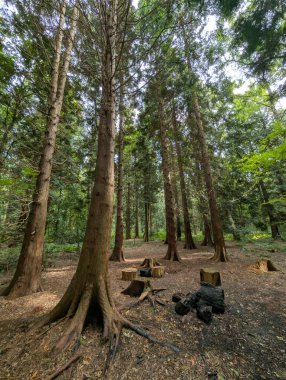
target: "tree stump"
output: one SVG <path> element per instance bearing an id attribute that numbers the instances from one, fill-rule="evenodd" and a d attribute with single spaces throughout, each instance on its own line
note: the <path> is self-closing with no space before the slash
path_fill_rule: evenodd
<path id="1" fill-rule="evenodd" d="M 135 268 L 124 268 L 126 269 L 122 269 L 122 280 L 125 281 L 131 281 L 135 279 L 137 274 L 137 269 Z"/>
<path id="2" fill-rule="evenodd" d="M 221 284 L 221 280 L 220 273 L 217 269 L 213 268 L 202 268 L 200 271 L 200 278 L 201 282 L 203 282 L 211 284 L 215 286 L 220 286 Z"/>
<path id="3" fill-rule="evenodd" d="M 163 277 L 165 274 L 165 267 L 163 266 L 153 266 L 155 267 L 151 268 L 151 273 L 152 277 L 159 278 Z"/>
<path id="4" fill-rule="evenodd" d="M 152 268 L 156 266 L 161 266 L 161 264 L 154 258 L 145 258 L 143 262 L 140 266 L 140 267 L 147 268 Z"/>
<path id="5" fill-rule="evenodd" d="M 150 281 L 146 279 L 142 278 L 137 278 L 133 280 L 132 280 L 131 284 L 125 289 L 121 292 L 122 294 L 129 295 L 133 297 L 137 297 L 142 295 L 143 294 L 148 293 L 152 291 L 152 287 Z"/>
<path id="6" fill-rule="evenodd" d="M 261 259 L 262 260 L 258 260 L 255 264 L 249 266 L 249 270 L 256 273 L 265 273 L 271 271 L 278 271 L 278 270 L 271 260 Z"/>

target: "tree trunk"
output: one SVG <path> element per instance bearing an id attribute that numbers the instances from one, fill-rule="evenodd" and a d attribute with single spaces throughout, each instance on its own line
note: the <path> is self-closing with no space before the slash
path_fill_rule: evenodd
<path id="1" fill-rule="evenodd" d="M 239 232 L 237 228 L 233 218 L 232 215 L 231 211 L 229 210 L 228 209 L 228 214 L 231 230 L 233 237 L 234 240 L 240 241 L 241 239 L 240 233 Z"/>
<path id="2" fill-rule="evenodd" d="M 176 227 L 176 232 L 177 240 L 180 241 L 181 241 L 182 230 L 181 229 L 181 219 L 180 214 L 179 199 L 178 194 L 177 179 L 174 164 L 174 156 L 172 153 L 172 173 L 171 177 L 172 181 L 172 189 L 174 196 L 175 213 Z"/>
<path id="3" fill-rule="evenodd" d="M 280 234 L 276 220 L 274 213 L 274 208 L 273 206 L 269 201 L 270 198 L 265 185 L 263 181 L 261 180 L 260 179 L 259 183 L 261 190 L 263 199 L 265 204 L 264 205 L 267 211 L 267 212 L 269 219 L 271 231 L 271 234 L 273 239 L 277 239 L 281 238 Z"/>
<path id="4" fill-rule="evenodd" d="M 198 98 L 194 90 L 191 97 L 191 105 L 195 118 L 195 123 L 197 127 L 198 142 L 201 153 L 207 193 L 208 197 L 210 211 L 214 242 L 215 254 L 213 258 L 216 261 L 220 261 L 224 262 L 228 260 L 220 218 L 217 206 L 216 197 L 213 185 L 209 156 L 207 146 L 205 139 L 204 127 L 202 121 Z M 187 34 L 183 23 L 181 23 L 181 29 L 183 34 L 185 55 L 187 60 L 187 64 L 190 77 L 193 77 L 192 65 L 191 64 L 190 43 L 188 34 Z M 192 118 L 191 113 L 189 108 L 189 117 Z"/>
<path id="5" fill-rule="evenodd" d="M 74 40 L 78 15 L 78 8 L 76 4 L 73 9 L 72 17 L 66 49 L 63 60 L 63 65 L 60 72 L 60 67 L 63 33 L 63 29 L 65 18 L 66 4 L 63 2 L 60 15 L 58 32 L 55 47 L 55 56 L 53 64 L 53 68 L 47 127 L 43 148 L 43 152 L 39 164 L 39 173 L 37 179 L 31 207 L 26 227 L 21 251 L 15 274 L 11 282 L 2 294 L 13 298 L 37 292 L 42 290 L 41 283 L 41 269 L 48 200 L 52 163 L 54 153 L 58 123 L 62 106 L 67 73 L 69 65 L 72 47 Z"/>
<path id="6" fill-rule="evenodd" d="M 134 212 L 135 224 L 134 239 L 139 238 L 139 223 L 138 206 L 138 194 L 136 191 L 135 196 L 135 210 Z"/>
<path id="7" fill-rule="evenodd" d="M 168 249 L 166 254 L 165 259 L 173 261 L 181 261 L 179 254 L 177 250 L 176 237 L 176 230 L 174 218 L 174 209 L 172 187 L 171 183 L 170 168 L 170 164 L 168 148 L 166 130 L 166 126 L 164 122 L 164 103 L 162 97 L 158 96 L 159 108 L 160 139 L 162 159 L 162 163 L 164 186 L 165 201 L 166 223 L 168 243 Z"/>
<path id="8" fill-rule="evenodd" d="M 148 203 L 145 199 L 144 208 L 144 223 L 144 242 L 149 242 L 149 201 Z"/>
<path id="9" fill-rule="evenodd" d="M 209 203 L 211 218 L 212 227 L 213 233 L 215 254 L 213 258 L 216 261 L 220 261 L 224 262 L 228 261 L 228 258 L 224 240 L 223 232 L 216 200 L 216 196 L 213 184 L 208 152 L 207 146 L 205 138 L 204 130 L 200 112 L 198 99 L 195 93 L 193 95 L 192 103 L 195 116 L 198 134 L 198 140 L 200 147 L 205 179 L 206 186 Z"/>
<path id="10" fill-rule="evenodd" d="M 116 222 L 115 243 L 112 255 L 111 254 L 110 260 L 115 261 L 125 261 L 123 249 L 124 236 L 123 213 L 123 152 L 124 138 L 124 134 L 123 130 L 125 121 L 124 107 L 123 92 L 123 86 L 121 83 L 121 89 L 119 110 L 120 114 L 119 131 L 119 139 L 118 162 L 118 170 L 117 207 Z"/>
<path id="11" fill-rule="evenodd" d="M 175 143 L 177 156 L 179 176 L 180 180 L 180 185 L 182 202 L 183 216 L 184 220 L 185 240 L 185 244 L 184 249 L 197 249 L 193 239 L 191 230 L 189 214 L 188 209 L 187 195 L 184 174 L 182 156 L 182 151 L 179 139 L 179 132 L 175 113 L 175 109 L 173 107 L 173 127 L 175 138 Z"/>
<path id="12" fill-rule="evenodd" d="M 126 204 L 126 240 L 131 239 L 131 209 L 130 192 L 130 184 L 128 181 L 127 185 L 127 189 Z"/>
<path id="13" fill-rule="evenodd" d="M 212 238 L 211 229 L 210 223 L 208 217 L 205 213 L 203 213 L 203 217 L 204 231 L 204 238 L 201 244 L 201 246 L 209 246 L 213 247 L 214 245 Z"/>
<path id="14" fill-rule="evenodd" d="M 73 317 L 66 332 L 56 347 L 61 350 L 74 340 L 79 338 L 88 314 L 93 318 L 96 314 L 103 322 L 103 336 L 111 340 L 111 344 L 116 342 L 122 326 L 123 319 L 116 310 L 110 293 L 108 271 L 108 253 L 111 236 L 114 184 L 114 145 L 115 123 L 115 50 L 116 28 L 116 18 L 117 0 L 106 2 L 101 22 L 105 25 L 105 37 L 104 50 L 102 56 L 102 97 L 99 127 L 98 144 L 95 177 L 84 240 L 77 270 L 70 284 L 62 298 L 54 309 L 44 318 L 43 323 L 50 323 L 64 316 Z"/>

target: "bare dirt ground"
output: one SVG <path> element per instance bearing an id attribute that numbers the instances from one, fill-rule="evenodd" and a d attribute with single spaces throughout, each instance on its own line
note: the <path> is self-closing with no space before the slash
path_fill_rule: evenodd
<path id="1" fill-rule="evenodd" d="M 120 347 L 114 363 L 108 374 L 104 376 L 103 371 L 108 345 L 101 341 L 101 329 L 88 325 L 81 339 L 81 357 L 57 378 L 62 379 L 159 380 L 163 379 L 182 380 L 195 380 L 214 379 L 211 374 L 217 372 L 220 380 L 242 379 L 261 380 L 286 379 L 286 254 L 281 252 L 267 252 L 253 249 L 244 254 L 233 242 L 226 242 L 231 261 L 227 263 L 211 264 L 208 260 L 213 254 L 206 249 L 188 251 L 179 243 L 180 253 L 183 259 L 182 263 L 171 263 L 161 259 L 166 251 L 166 246 L 159 242 L 152 242 L 126 249 L 127 262 L 123 263 L 110 263 L 110 272 L 114 297 L 118 305 L 133 302 L 131 298 L 120 293 L 129 284 L 121 280 L 121 268 L 139 266 L 145 257 L 156 257 L 166 268 L 167 275 L 160 279 L 152 279 L 152 283 L 155 288 L 167 288 L 158 296 L 166 305 L 153 308 L 147 300 L 140 305 L 123 312 L 126 317 L 147 329 L 149 333 L 159 339 L 163 339 L 178 346 L 182 351 L 176 354 L 168 349 L 152 343 L 130 331 L 123 330 Z M 31 333 L 28 329 L 28 324 L 55 305 L 65 290 L 76 268 L 77 254 L 62 253 L 49 269 L 43 271 L 43 282 L 45 292 L 15 300 L 0 299 L 0 379 L 24 380 L 29 379 L 48 380 L 53 372 L 67 362 L 75 353 L 68 351 L 59 354 L 52 350 L 65 326 L 62 322 L 44 333 L 47 328 Z M 211 324 L 207 325 L 198 320 L 194 312 L 183 317 L 176 314 L 171 297 L 174 292 L 195 292 L 199 287 L 199 268 L 211 266 L 218 268 L 221 274 L 226 300 L 226 314 L 215 315 Z M 246 268 L 264 255 L 271 259 L 280 271 L 260 274 L 251 272 Z M 0 284 L 7 282 L 13 273 L 0 274 Z"/>

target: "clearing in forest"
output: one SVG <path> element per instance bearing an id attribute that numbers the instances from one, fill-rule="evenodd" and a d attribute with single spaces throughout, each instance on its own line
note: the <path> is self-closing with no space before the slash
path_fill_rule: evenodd
<path id="1" fill-rule="evenodd" d="M 126 380 L 165 379 L 200 380 L 212 378 L 217 373 L 219 379 L 286 379 L 285 355 L 286 351 L 286 328 L 285 324 L 286 310 L 286 284 L 285 280 L 286 264 L 285 252 L 271 252 L 259 249 L 253 244 L 248 244 L 246 252 L 242 252 L 235 243 L 228 241 L 227 246 L 231 261 L 227 263 L 210 264 L 209 258 L 214 254 L 209 249 L 185 250 L 182 243 L 177 244 L 183 263 L 165 261 L 161 258 L 165 255 L 166 247 L 162 242 L 143 243 L 137 240 L 135 246 L 126 249 L 126 263 L 110 262 L 109 266 L 114 298 L 118 306 L 137 300 L 120 294 L 129 283 L 121 280 L 121 269 L 128 267 L 138 267 L 145 257 L 154 257 L 166 266 L 166 277 L 150 279 L 154 287 L 167 289 L 157 295 L 163 305 L 156 304 L 155 308 L 146 300 L 140 304 L 122 312 L 128 319 L 137 323 L 158 339 L 162 339 L 174 344 L 181 349 L 181 353 L 175 353 L 156 344 L 152 344 L 130 331 L 124 330 L 116 358 L 107 376 L 102 376 L 109 345 L 101 341 L 101 331 L 89 325 L 80 340 L 81 356 L 57 377 L 60 379 L 95 379 Z M 43 282 L 44 292 L 12 300 L 0 299 L 0 343 L 1 379 L 47 379 L 75 354 L 68 350 L 59 355 L 51 350 L 62 333 L 63 323 L 51 329 L 45 327 L 31 334 L 27 329 L 28 324 L 35 318 L 53 307 L 59 300 L 68 285 L 76 267 L 77 254 L 61 253 L 43 273 Z M 183 317 L 175 313 L 172 294 L 176 292 L 195 292 L 200 287 L 200 268 L 213 265 L 220 271 L 223 287 L 225 291 L 226 313 L 214 315 L 212 322 L 208 325 L 199 320 L 193 312 Z M 250 270 L 248 266 L 263 258 L 271 259 L 280 271 L 267 273 L 256 273 Z M 1 274 L 0 281 L 1 285 L 10 279 L 12 273 Z"/>

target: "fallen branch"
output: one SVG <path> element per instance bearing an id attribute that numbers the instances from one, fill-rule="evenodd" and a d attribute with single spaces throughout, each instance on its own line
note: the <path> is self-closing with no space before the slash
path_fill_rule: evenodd
<path id="1" fill-rule="evenodd" d="M 168 342 L 159 340 L 150 335 L 143 329 L 138 326 L 133 324 L 128 321 L 128 322 L 124 324 L 125 327 L 135 332 L 139 335 L 145 338 L 151 342 L 154 343 L 158 344 L 162 346 L 170 349 L 175 352 L 181 352 L 181 350 L 176 346 Z"/>

